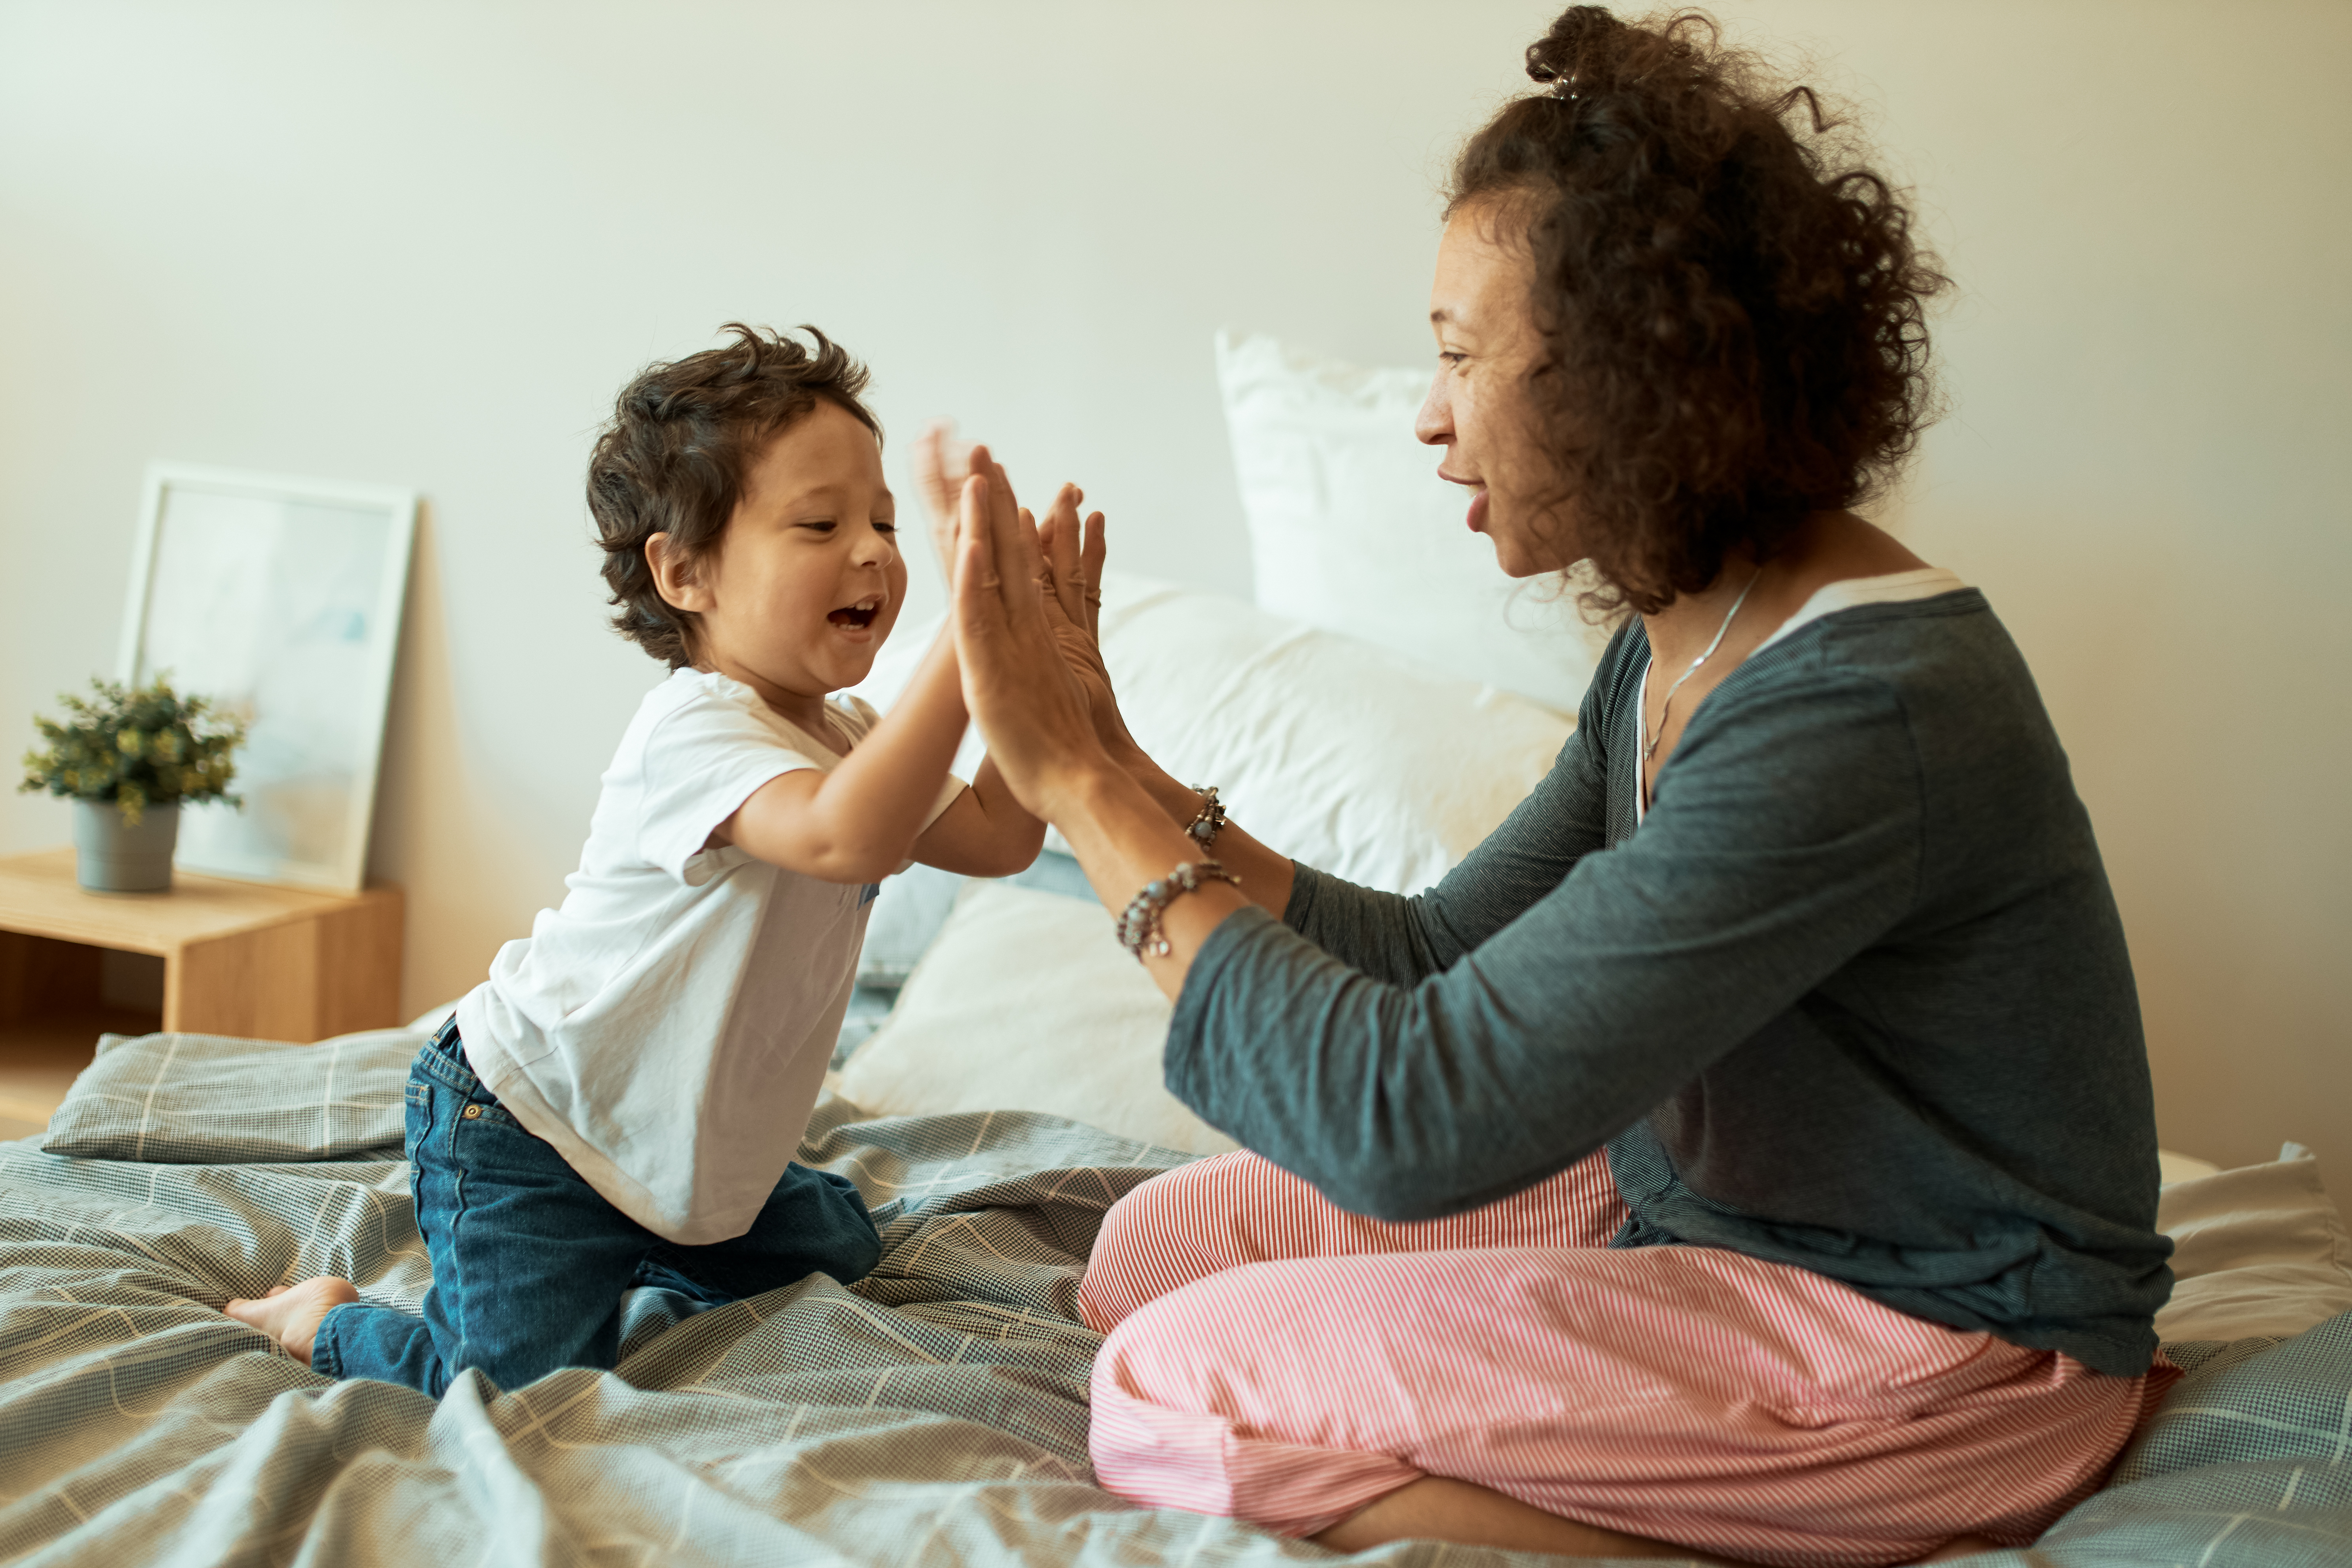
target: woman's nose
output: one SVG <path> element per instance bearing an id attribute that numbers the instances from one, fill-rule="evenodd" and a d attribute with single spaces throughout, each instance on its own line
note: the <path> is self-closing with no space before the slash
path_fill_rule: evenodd
<path id="1" fill-rule="evenodd" d="M 1451 406 L 1444 373 L 1442 369 L 1433 378 L 1430 390 L 1415 419 L 1414 432 L 1418 439 L 1424 444 L 1449 445 L 1454 437 Z"/>

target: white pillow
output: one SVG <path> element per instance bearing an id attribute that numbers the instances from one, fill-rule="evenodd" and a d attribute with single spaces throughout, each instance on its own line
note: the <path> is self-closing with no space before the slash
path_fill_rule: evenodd
<path id="1" fill-rule="evenodd" d="M 908 979 L 889 1017 L 834 1080 L 839 1094 L 872 1113 L 904 1116 L 1012 1109 L 1066 1116 L 1142 1142 L 1202 1154 L 1228 1152 L 1237 1145 L 1196 1117 L 1163 1088 L 1161 1063 L 1171 1009 L 1153 982 L 1116 941 L 1108 914 L 1091 901 L 994 883 L 974 882 Z"/>
<path id="2" fill-rule="evenodd" d="M 918 864 L 885 879 L 869 912 L 856 973 L 857 984 L 890 987 L 902 984 L 942 926 L 965 879 L 937 868 Z"/>
<path id="3" fill-rule="evenodd" d="M 2320 1180 L 2317 1162 L 2303 1145 L 2284 1144 L 2279 1160 L 2168 1184 L 2159 1193 L 2158 1227 L 2176 1241 L 2174 1295 L 2156 1317 L 2157 1332 L 2165 1341 L 2222 1340 L 2296 1334 L 2352 1308 L 2352 1240 Z"/>
<path id="4" fill-rule="evenodd" d="M 1231 445 L 1252 543 L 1257 604 L 1263 608 L 1422 659 L 1454 676 L 1517 691 L 1567 712 L 1577 711 L 1605 637 L 1586 626 L 1555 582 L 1515 584 L 1498 570 L 1490 542 L 1465 527 L 1469 492 L 1435 477 L 1441 452 L 1416 440 L 1412 424 L 1432 380 L 1424 369 L 1360 369 L 1263 336 L 1219 333 L 1216 351 Z"/>
<path id="5" fill-rule="evenodd" d="M 1264 843 L 1318 868 L 1368 887 L 1409 893 L 1426 889 L 1485 837 L 1545 775 L 1573 728 L 1572 720 L 1543 705 L 1339 635 L 1316 629 L 1234 600 L 1112 570 L 1105 574 L 1100 629 L 1104 654 L 1131 732 L 1161 766 L 1190 784 L 1215 784 L 1234 817 Z M 857 694 L 886 711 L 911 675 L 937 625 L 907 633 L 909 651 L 898 658 L 897 637 Z M 959 752 L 957 772 L 973 777 L 983 748 L 976 726 Z M 1068 852 L 1057 832 L 1046 847 Z"/>
<path id="6" fill-rule="evenodd" d="M 1186 783 L 1217 785 L 1234 819 L 1262 842 L 1308 865 L 1364 886 L 1412 894 L 1435 882 L 1543 779 L 1572 730 L 1571 721 L 1528 699 L 1447 675 L 1349 637 L 1311 628 L 1234 600 L 1110 573 L 1103 584 L 1102 648 L 1131 731 L 1160 765 Z"/>

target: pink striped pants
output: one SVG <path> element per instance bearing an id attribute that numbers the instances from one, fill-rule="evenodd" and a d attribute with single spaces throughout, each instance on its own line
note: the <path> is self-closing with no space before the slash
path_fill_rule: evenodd
<path id="1" fill-rule="evenodd" d="M 1087 1323 L 1108 1334 L 1092 1375 L 1092 1456 L 1100 1484 L 1134 1502 L 1237 1517 L 1289 1535 L 1315 1534 L 1383 1495 L 1429 1474 L 1473 1482 L 1567 1518 L 1710 1553 L 1783 1565 L 1907 1563 L 1965 1532 L 2022 1545 L 2100 1483 L 2143 1411 L 2178 1374 L 2165 1364 L 2137 1379 L 2099 1375 L 2070 1358 L 1906 1317 L 1816 1274 L 1719 1249 L 1675 1246 L 1613 1250 L 1604 1245 L 1626 1215 L 1601 1152 L 1514 1197 L 1447 1220 L 1396 1225 L 1348 1215 L 1262 1157 L 1239 1152 L 1185 1166 L 1137 1187 L 1107 1215 L 1078 1296 Z"/>

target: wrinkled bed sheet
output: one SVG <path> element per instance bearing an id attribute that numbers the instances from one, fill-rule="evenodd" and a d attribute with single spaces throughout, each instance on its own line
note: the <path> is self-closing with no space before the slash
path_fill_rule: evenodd
<path id="1" fill-rule="evenodd" d="M 823 1279 L 691 1316 L 665 1292 L 635 1292 L 617 1370 L 562 1372 L 506 1394 L 468 1374 L 439 1404 L 389 1384 L 330 1384 L 216 1311 L 224 1300 L 324 1271 L 352 1277 L 370 1298 L 414 1307 L 428 1279 L 396 1143 L 322 1159 L 205 1163 L 205 1117 L 177 1117 L 166 1163 L 47 1154 L 31 1142 L 0 1143 L 0 1560 L 47 1563 L 590 1564 L 1254 1564 L 1335 1559 L 1228 1521 L 1130 1508 L 1092 1485 L 1086 1447 L 1086 1373 L 1097 1342 L 1071 1308 L 1076 1278 L 1104 1208 L 1178 1156 L 1054 1118 L 1015 1113 L 872 1121 L 837 1099 L 820 1107 L 802 1158 L 857 1181 L 885 1233 L 882 1265 L 853 1289 Z M 2220 1568 L 2352 1562 L 2352 1317 L 2288 1342 L 2177 1347 L 2191 1371 L 2106 1489 L 2068 1517 L 2032 1554 L 1991 1553 L 1983 1565 L 2188 1563 Z M 1362 1557 L 1368 1563 L 1475 1568 L 1534 1559 L 1412 1543 Z M 329 1069 L 324 1051 L 287 1058 L 290 1073 Z M 210 1135 L 225 1156 L 247 1148 L 221 1130 Z"/>

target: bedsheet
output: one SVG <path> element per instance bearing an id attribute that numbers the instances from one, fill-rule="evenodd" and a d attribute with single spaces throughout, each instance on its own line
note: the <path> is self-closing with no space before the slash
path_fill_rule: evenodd
<path id="1" fill-rule="evenodd" d="M 651 1563 L 1261 1564 L 1335 1559 L 1228 1521 L 1130 1508 L 1093 1485 L 1086 1451 L 1086 1374 L 1097 1342 L 1071 1309 L 1076 1278 L 1103 1209 L 1134 1184 L 1185 1158 L 1055 1118 L 1013 1113 L 875 1120 L 839 1099 L 820 1106 L 801 1157 L 859 1183 L 885 1235 L 883 1263 L 855 1288 L 823 1279 L 702 1312 L 659 1290 L 632 1296 L 621 1363 L 610 1374 L 570 1370 L 504 1394 L 468 1373 L 438 1404 L 393 1384 L 328 1383 L 215 1310 L 224 1300 L 322 1271 L 350 1275 L 370 1298 L 413 1306 L 428 1280 L 397 1145 L 368 1142 L 397 1113 L 400 1043 L 365 1053 L 292 1048 L 242 1078 L 178 1036 L 121 1043 L 58 1141 L 112 1158 L 0 1142 L 0 1560 L 53 1563 L 588 1564 Z M 2069 1515 L 2032 1554 L 1989 1553 L 1982 1567 L 2179 1563 L 2221 1568 L 2352 1562 L 2352 1314 L 2290 1342 L 2174 1347 L 2191 1370 L 2103 1491 Z M 1478 1568 L 1538 1560 L 1409 1542 L 1360 1557 L 1363 1563 Z"/>

